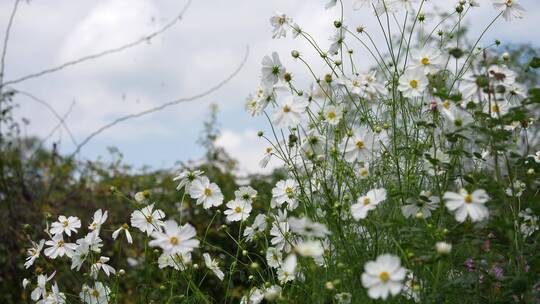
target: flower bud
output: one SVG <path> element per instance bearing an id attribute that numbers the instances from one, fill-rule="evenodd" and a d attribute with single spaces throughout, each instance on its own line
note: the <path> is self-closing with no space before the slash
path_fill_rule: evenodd
<path id="1" fill-rule="evenodd" d="M 298 51 L 296 50 L 292 50 L 291 52 L 291 56 L 296 59 L 299 58 L 300 55 Z"/>
<path id="2" fill-rule="evenodd" d="M 330 74 L 326 74 L 324 77 L 325 82 L 330 83 L 332 82 L 332 75 Z"/>
<path id="3" fill-rule="evenodd" d="M 437 253 L 440 255 L 449 255 L 452 249 L 452 245 L 448 243 L 444 242 L 437 242 L 435 246 L 436 248 Z"/>
<path id="4" fill-rule="evenodd" d="M 340 28 L 342 26 L 342 22 L 340 20 L 336 20 L 335 22 L 334 20 L 334 25 L 336 28 Z"/>
<path id="5" fill-rule="evenodd" d="M 335 288 L 334 284 L 332 283 L 334 282 L 329 281 L 325 283 L 325 288 L 328 290 L 334 290 Z"/>

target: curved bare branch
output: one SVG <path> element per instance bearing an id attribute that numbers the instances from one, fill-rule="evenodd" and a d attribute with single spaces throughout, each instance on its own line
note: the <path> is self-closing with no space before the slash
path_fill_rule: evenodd
<path id="1" fill-rule="evenodd" d="M 55 116 L 66 131 L 71 139 L 71 140 L 76 147 L 78 143 L 77 141 L 68 127 L 65 123 L 64 119 L 48 102 L 41 99 L 27 92 L 21 91 L 22 90 L 13 89 L 14 92 L 27 97 L 32 100 L 43 105 Z"/>
<path id="2" fill-rule="evenodd" d="M 169 29 L 182 19 L 183 16 L 191 4 L 192 0 L 188 0 L 188 1 L 177 16 L 164 26 L 158 30 L 150 34 L 131 42 L 115 48 L 110 49 L 94 54 L 86 56 L 70 61 L 64 63 L 60 65 L 34 73 L 12 80 L 6 81 L 3 86 L 19 83 L 25 81 L 29 79 L 36 78 L 41 76 L 59 71 L 67 67 L 79 64 L 83 62 L 99 58 L 108 55 L 120 52 L 133 47 L 150 40 L 155 37 L 163 33 Z"/>
<path id="3" fill-rule="evenodd" d="M 246 47 L 245 54 L 241 62 L 237 68 L 226 78 L 220 82 L 216 85 L 205 91 L 196 95 L 190 97 L 182 98 L 167 102 L 161 105 L 136 113 L 123 116 L 109 123 L 104 125 L 89 135 L 79 144 L 75 150 L 69 157 L 72 157 L 78 153 L 79 153 L 83 146 L 87 144 L 90 140 L 107 129 L 108 129 L 119 123 L 130 119 L 139 117 L 159 111 L 171 106 L 184 102 L 192 101 L 206 96 L 216 91 L 222 87 L 231 80 L 238 74 L 245 64 L 247 60 L 249 53 L 249 47 Z"/>

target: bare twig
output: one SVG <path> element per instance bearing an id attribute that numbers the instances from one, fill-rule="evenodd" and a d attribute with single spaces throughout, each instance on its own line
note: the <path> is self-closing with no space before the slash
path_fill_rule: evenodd
<path id="1" fill-rule="evenodd" d="M 191 4 L 192 0 L 188 0 L 188 1 L 177 16 L 164 26 L 158 30 L 150 34 L 131 42 L 115 48 L 110 49 L 94 54 L 82 57 L 81 58 L 66 62 L 60 65 L 34 73 L 12 80 L 6 81 L 3 86 L 10 85 L 18 83 L 25 81 L 29 79 L 36 78 L 41 76 L 59 71 L 67 67 L 79 64 L 83 62 L 99 58 L 108 55 L 120 52 L 133 47 L 150 40 L 155 37 L 163 33 L 169 29 L 177 23 L 183 16 Z"/>
<path id="2" fill-rule="evenodd" d="M 31 153 L 30 159 L 33 159 L 34 157 L 44 144 L 57 130 L 63 126 L 64 126 L 65 129 L 65 121 L 73 109 L 75 104 L 75 101 L 73 101 L 68 109 L 61 118 L 58 124 L 54 127 L 51 130 L 46 136 L 41 139 L 37 145 L 37 146 L 32 154 Z"/>
<path id="3" fill-rule="evenodd" d="M 5 66 L 5 57 L 6 57 L 9 40 L 11 29 L 17 10 L 20 0 L 16 0 L 13 7 L 8 23 L 6 30 L 4 39 L 2 52 L 0 62 L 0 92 L 3 85 L 4 74 Z"/>
<path id="4" fill-rule="evenodd" d="M 0 57 L 0 142 L 2 142 L 2 119 L 1 115 L 2 111 L 3 93 L 4 80 L 5 62 L 11 29 L 17 10 L 20 0 L 15 0 L 14 4 L 6 29 L 4 39 L 1 56 Z"/>
<path id="5" fill-rule="evenodd" d="M 77 141 L 63 119 L 59 114 L 48 102 L 41 99 L 27 92 L 22 91 L 15 89 L 12 90 L 16 91 L 14 92 L 27 97 L 34 101 L 43 105 L 56 117 L 68 134 L 71 139 L 71 140 L 75 146 L 79 145 Z"/>
<path id="6" fill-rule="evenodd" d="M 80 152 L 81 148 L 89 142 L 93 138 L 107 129 L 108 129 L 119 123 L 130 119 L 139 117 L 159 111 L 171 106 L 184 102 L 192 101 L 206 96 L 216 91 L 222 87 L 236 76 L 240 71 L 243 67 L 247 60 L 249 53 L 249 47 L 246 48 L 245 54 L 241 62 L 237 68 L 226 78 L 220 82 L 216 85 L 205 91 L 199 94 L 190 97 L 182 98 L 167 102 L 159 106 L 155 107 L 136 113 L 127 115 L 119 118 L 101 127 L 92 133 L 88 136 L 78 145 L 76 149 L 69 157 L 73 157 L 75 155 Z"/>

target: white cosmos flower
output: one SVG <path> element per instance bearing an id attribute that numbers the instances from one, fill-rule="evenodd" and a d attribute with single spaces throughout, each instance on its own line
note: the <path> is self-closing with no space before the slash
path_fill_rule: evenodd
<path id="1" fill-rule="evenodd" d="M 377 189 L 373 189 L 369 191 L 366 195 L 359 197 L 356 204 L 351 205 L 351 214 L 355 220 L 364 219 L 367 217 L 369 211 L 375 209 L 377 205 L 385 200 L 387 195 L 385 188 L 379 188 Z"/>
<path id="2" fill-rule="evenodd" d="M 41 252 L 45 243 L 45 240 L 40 240 L 38 244 L 32 241 L 32 247 L 28 249 L 27 250 L 27 255 L 26 260 L 24 264 L 25 268 L 27 269 L 32 266 L 37 258 L 39 258 Z"/>
<path id="3" fill-rule="evenodd" d="M 534 155 L 529 155 L 528 157 L 534 158 L 533 159 L 536 163 L 540 163 L 540 151 L 537 151 Z"/>
<path id="4" fill-rule="evenodd" d="M 224 276 L 224 275 L 223 271 L 219 268 L 219 264 L 217 260 L 210 258 L 212 257 L 208 254 L 210 253 L 204 253 L 203 256 L 206 267 L 212 271 L 218 278 L 219 280 L 223 280 Z"/>
<path id="5" fill-rule="evenodd" d="M 337 293 L 334 298 L 335 298 L 338 304 L 350 304 L 352 300 L 352 294 L 347 292 L 343 292 L 341 293 Z"/>
<path id="6" fill-rule="evenodd" d="M 167 267 L 171 267 L 177 270 L 182 271 L 186 269 L 189 264 L 191 264 L 191 255 L 190 251 L 185 253 L 176 253 L 172 254 L 166 253 L 162 253 L 158 259 L 158 265 L 160 269 Z"/>
<path id="7" fill-rule="evenodd" d="M 58 285 L 55 281 L 51 288 L 51 292 L 49 292 L 45 300 L 45 304 L 62 304 L 66 303 L 66 298 L 65 294 L 59 291 Z"/>
<path id="8" fill-rule="evenodd" d="M 398 90 L 402 92 L 403 96 L 408 98 L 421 97 L 426 89 L 428 85 L 428 80 L 424 73 L 422 69 L 410 69 L 405 71 L 405 72 L 399 79 L 399 83 Z"/>
<path id="9" fill-rule="evenodd" d="M 75 249 L 71 258 L 72 263 L 71 265 L 71 269 L 76 269 L 78 272 L 88 256 L 88 255 L 90 251 L 90 245 L 86 242 L 85 238 L 80 238 L 82 239 L 77 240 L 77 245 Z"/>
<path id="10" fill-rule="evenodd" d="M 506 21 L 511 21 L 513 19 L 519 19 L 523 18 L 523 13 L 524 15 L 525 11 L 524 7 L 519 4 L 517 0 L 493 0 L 493 7 L 503 12 L 503 17 L 504 17 Z"/>
<path id="11" fill-rule="evenodd" d="M 189 194 L 192 198 L 197 200 L 197 205 L 202 204 L 204 209 L 208 209 L 214 206 L 220 206 L 223 202 L 223 195 L 219 187 L 214 183 L 210 183 L 209 179 L 205 176 L 202 176 L 193 181 L 189 189 Z"/>
<path id="12" fill-rule="evenodd" d="M 149 237 L 154 230 L 160 230 L 163 225 L 162 219 L 165 217 L 165 213 L 159 209 L 153 210 L 155 204 L 152 204 L 145 207 L 140 210 L 136 210 L 132 212 L 131 217 L 131 226 L 139 229 L 143 232 L 146 232 Z"/>
<path id="13" fill-rule="evenodd" d="M 298 204 L 296 196 L 296 193 L 298 189 L 298 184 L 295 180 L 291 179 L 283 180 L 276 183 L 276 186 L 272 190 L 272 195 L 271 208 L 281 207 L 282 203 L 287 203 L 289 207 L 288 210 L 294 210 Z"/>
<path id="14" fill-rule="evenodd" d="M 251 203 L 247 201 L 241 200 L 237 198 L 237 199 L 230 201 L 225 205 L 229 208 L 223 212 L 228 217 L 226 217 L 228 221 L 233 222 L 238 221 L 242 221 L 246 220 L 249 216 L 252 209 Z"/>
<path id="15" fill-rule="evenodd" d="M 439 197 L 433 196 L 431 192 L 427 191 L 422 191 L 419 198 L 411 198 L 406 200 L 407 204 L 401 207 L 402 214 L 407 218 L 410 218 L 416 215 L 420 213 L 422 218 L 429 218 L 431 215 L 431 211 L 436 210 L 438 207 L 440 201 Z"/>
<path id="16" fill-rule="evenodd" d="M 185 170 L 181 172 L 177 175 L 177 176 L 173 178 L 173 181 L 177 181 L 178 183 L 176 190 L 178 191 L 185 187 L 185 189 L 188 189 L 190 185 L 197 177 L 201 176 L 204 172 L 200 170 L 191 171 L 189 170 Z"/>
<path id="17" fill-rule="evenodd" d="M 108 217 L 108 212 L 106 211 L 104 212 L 100 209 L 99 209 L 94 213 L 92 222 L 89 226 L 88 229 L 92 230 L 93 231 L 99 231 L 102 225 L 103 224 L 104 224 Z"/>
<path id="18" fill-rule="evenodd" d="M 418 2 L 418 0 L 386 0 L 388 8 L 387 8 L 389 12 L 397 12 L 406 10 L 406 11 L 410 13 L 414 13 L 415 11 L 414 3 Z"/>
<path id="19" fill-rule="evenodd" d="M 376 97 L 376 96 L 385 92 L 385 86 L 378 81 L 377 78 L 377 71 L 370 71 L 372 72 L 365 73 L 360 75 L 361 83 L 361 84 L 363 88 L 363 94 L 360 95 L 363 97 L 372 99 Z"/>
<path id="20" fill-rule="evenodd" d="M 293 241 L 289 237 L 289 226 L 288 222 L 274 222 L 270 231 L 270 235 L 273 237 L 270 241 L 272 245 L 276 247 L 278 250 L 282 250 L 288 253 L 291 249 L 290 241 L 291 242 Z"/>
<path id="21" fill-rule="evenodd" d="M 516 83 L 517 73 L 507 67 L 503 65 L 492 65 L 487 70 L 490 80 L 494 82 L 495 85 L 502 85 L 506 87 L 512 86 Z"/>
<path id="22" fill-rule="evenodd" d="M 533 233 L 539 229 L 538 222 L 538 218 L 529 207 L 524 210 L 520 211 L 518 215 L 522 220 L 522 222 L 520 226 L 520 229 L 525 238 L 530 237 Z"/>
<path id="23" fill-rule="evenodd" d="M 285 15 L 286 14 L 280 13 L 276 13 L 275 15 L 270 18 L 270 22 L 273 27 L 273 31 L 272 38 L 277 39 L 281 38 L 282 37 L 286 37 L 287 32 L 287 28 L 292 21 L 293 20 Z"/>
<path id="24" fill-rule="evenodd" d="M 347 162 L 354 162 L 356 161 L 363 162 L 371 160 L 372 156 L 379 153 L 382 146 L 380 140 L 384 138 L 379 135 L 377 135 L 373 132 L 367 127 L 357 127 L 353 132 L 352 135 L 353 136 L 344 138 L 341 144 L 341 148 L 344 153 L 344 157 Z"/>
<path id="25" fill-rule="evenodd" d="M 235 196 L 236 199 L 251 203 L 256 199 L 257 195 L 258 192 L 250 186 L 243 186 L 234 192 Z"/>
<path id="26" fill-rule="evenodd" d="M 279 268 L 282 263 L 283 256 L 281 251 L 274 247 L 268 247 L 266 253 L 266 257 L 267 265 L 270 267 L 275 268 Z"/>
<path id="27" fill-rule="evenodd" d="M 355 0 L 353 4 L 353 9 L 355 10 L 359 10 L 363 8 L 371 8 L 372 2 L 372 0 Z"/>
<path id="28" fill-rule="evenodd" d="M 491 100 L 491 102 L 487 103 L 485 103 L 484 112 L 489 114 L 494 118 L 499 118 L 503 116 L 508 113 L 511 107 L 507 100 L 503 100 Z"/>
<path id="29" fill-rule="evenodd" d="M 470 217 L 473 222 L 481 221 L 485 219 L 489 216 L 489 211 L 484 204 L 490 199 L 486 192 L 480 188 L 471 193 L 464 189 L 460 189 L 459 193 L 451 192 L 446 192 L 443 197 L 446 202 L 446 207 L 451 211 L 455 211 L 455 219 L 459 222 L 464 222 L 467 217 Z"/>
<path id="30" fill-rule="evenodd" d="M 330 105 L 324 108 L 324 118 L 327 123 L 334 126 L 338 124 L 340 121 L 343 115 L 342 107 L 338 106 Z"/>
<path id="31" fill-rule="evenodd" d="M 412 56 L 412 62 L 411 67 L 415 69 L 419 69 L 426 74 L 433 74 L 440 70 L 441 66 L 444 62 L 444 59 L 440 50 L 437 48 L 430 46 L 425 46 L 420 50 L 413 52 Z"/>
<path id="32" fill-rule="evenodd" d="M 87 304 L 107 304 L 109 299 L 110 291 L 109 287 L 100 282 L 95 282 L 95 285 L 92 287 L 85 284 L 83 285 L 82 290 L 79 295 L 82 301 Z"/>
<path id="33" fill-rule="evenodd" d="M 294 250 L 295 252 L 304 257 L 308 257 L 317 258 L 321 257 L 324 253 L 324 249 L 320 241 L 301 241 L 295 245 Z"/>
<path id="34" fill-rule="evenodd" d="M 402 283 L 406 276 L 407 270 L 401 266 L 401 263 L 399 257 L 388 254 L 385 254 L 378 256 L 376 260 L 367 262 L 364 266 L 365 271 L 362 275 L 362 285 L 367 288 L 369 297 L 373 299 L 381 299 L 386 300 L 389 295 L 395 296 L 400 293 L 403 287 Z"/>
<path id="35" fill-rule="evenodd" d="M 124 231 L 126 238 L 129 244 L 133 244 L 133 240 L 130 232 L 129 231 L 129 225 L 125 223 L 118 228 L 118 229 L 113 232 L 112 237 L 115 241 L 117 239 L 120 233 L 120 232 Z"/>
<path id="36" fill-rule="evenodd" d="M 268 301 L 273 301 L 280 297 L 282 290 L 282 288 L 278 285 L 272 285 L 264 290 L 264 298 Z"/>
<path id="37" fill-rule="evenodd" d="M 325 4 L 325 9 L 329 9 L 333 7 L 337 4 L 337 0 L 330 0 L 329 2 Z"/>
<path id="38" fill-rule="evenodd" d="M 261 168 L 265 168 L 268 164 L 271 158 L 274 153 L 273 154 L 273 149 L 272 147 L 268 147 L 265 149 L 265 153 L 264 156 L 259 163 L 259 165 Z"/>
<path id="39" fill-rule="evenodd" d="M 273 52 L 272 57 L 268 56 L 263 57 L 262 62 L 262 66 L 261 70 L 262 74 L 262 83 L 264 87 L 271 87 L 276 84 L 279 80 L 283 79 L 284 73 L 285 75 L 286 70 L 283 66 L 280 60 L 277 52 Z"/>
<path id="40" fill-rule="evenodd" d="M 292 95 L 285 98 L 278 106 L 274 108 L 272 116 L 272 120 L 276 127 L 280 128 L 284 128 L 295 127 L 304 121 L 306 109 L 308 104 L 305 98 L 293 96 Z"/>
<path id="41" fill-rule="evenodd" d="M 344 25 L 343 28 L 341 28 L 337 29 L 334 35 L 330 38 L 331 44 L 329 48 L 328 53 L 333 55 L 337 55 L 339 52 L 345 39 L 346 28 Z"/>
<path id="42" fill-rule="evenodd" d="M 71 257 L 77 245 L 73 243 L 65 243 L 63 238 L 63 234 L 57 234 L 52 237 L 52 239 L 45 242 L 45 245 L 50 246 L 44 250 L 44 255 L 50 258 L 54 259 L 58 257 L 62 257 L 65 255 Z"/>
<path id="43" fill-rule="evenodd" d="M 297 258 L 295 254 L 291 254 L 284 260 L 281 266 L 278 270 L 277 273 L 277 277 L 278 279 L 282 284 L 291 281 L 293 281 L 296 277 Z"/>
<path id="44" fill-rule="evenodd" d="M 106 263 L 111 259 L 109 257 L 101 256 L 95 263 L 91 265 L 91 269 L 90 274 L 94 279 L 97 279 L 100 270 L 104 270 L 102 271 L 108 276 L 111 274 L 115 274 L 116 270 L 111 266 Z"/>
<path id="45" fill-rule="evenodd" d="M 288 221 L 291 231 L 300 235 L 307 237 L 311 237 L 322 238 L 327 236 L 331 234 L 330 232 L 324 224 L 313 222 L 309 218 L 305 217 L 300 218 L 294 217 L 289 217 Z"/>
<path id="46" fill-rule="evenodd" d="M 246 238 L 247 241 L 251 241 L 253 240 L 256 233 L 264 232 L 265 231 L 267 227 L 267 223 L 266 221 L 267 217 L 263 214 L 258 214 L 255 218 L 255 219 L 252 225 L 246 227 L 243 234 Z"/>
<path id="47" fill-rule="evenodd" d="M 65 233 L 67 236 L 71 236 L 71 232 L 73 232 L 77 233 L 77 229 L 81 227 L 81 223 L 80 219 L 74 216 L 71 216 L 68 218 L 62 215 L 58 216 L 58 221 L 54 222 L 51 224 L 50 233 L 54 235 Z"/>
<path id="48" fill-rule="evenodd" d="M 471 114 L 470 114 L 458 105 L 448 103 L 448 105 L 444 104 L 444 105 L 440 110 L 444 118 L 449 122 L 444 126 L 450 131 L 454 131 L 457 129 L 463 128 L 473 121 Z"/>
<path id="49" fill-rule="evenodd" d="M 249 294 L 241 298 L 240 304 L 257 304 L 261 303 L 264 298 L 264 295 L 262 291 L 258 288 L 252 288 L 249 292 Z"/>
<path id="50" fill-rule="evenodd" d="M 49 281 L 54 277 L 55 273 L 54 273 L 50 276 L 45 275 L 47 274 L 42 274 L 38 275 L 37 280 L 37 284 L 36 288 L 32 291 L 31 295 L 31 299 L 34 301 L 38 302 L 41 298 L 45 299 L 47 295 L 46 285 L 48 281 Z"/>
<path id="51" fill-rule="evenodd" d="M 149 246 L 162 248 L 166 252 L 172 254 L 190 252 L 199 247 L 199 240 L 195 239 L 196 231 L 194 227 L 188 223 L 180 227 L 175 220 L 169 220 L 164 223 L 164 231 L 153 231 L 152 236 L 153 240 L 149 242 Z"/>

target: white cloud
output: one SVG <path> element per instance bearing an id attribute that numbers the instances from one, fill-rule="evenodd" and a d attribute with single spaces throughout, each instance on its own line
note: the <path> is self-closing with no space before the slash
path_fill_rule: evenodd
<path id="1" fill-rule="evenodd" d="M 232 157 L 239 162 L 239 168 L 240 172 L 251 173 L 268 173 L 279 167 L 283 163 L 274 157 L 273 157 L 265 168 L 261 168 L 259 165 L 260 160 L 264 157 L 265 149 L 270 145 L 257 136 L 257 131 L 250 129 L 239 132 L 227 129 L 222 131 L 220 136 L 216 141 L 216 145 L 225 149 L 229 154 Z"/>

